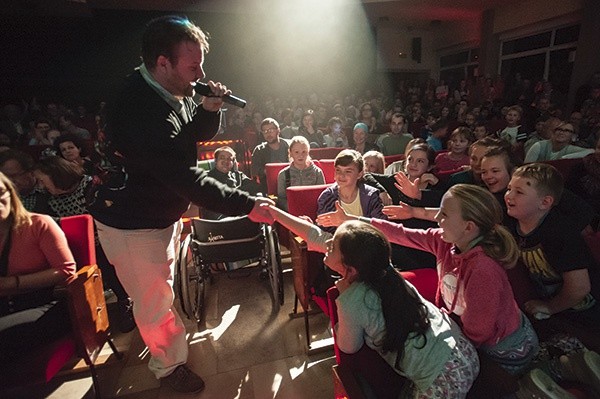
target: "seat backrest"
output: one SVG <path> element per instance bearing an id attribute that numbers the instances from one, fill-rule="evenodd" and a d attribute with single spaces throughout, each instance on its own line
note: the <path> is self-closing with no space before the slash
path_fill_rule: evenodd
<path id="1" fill-rule="evenodd" d="M 405 159 L 405 155 L 403 154 L 393 154 L 395 155 L 390 155 L 384 156 L 386 166 L 391 164 L 391 163 Z"/>
<path id="2" fill-rule="evenodd" d="M 567 181 L 574 166 L 579 164 L 583 162 L 582 158 L 576 158 L 574 159 L 562 159 L 542 161 L 540 162 L 549 164 L 555 167 L 561 174 L 564 180 Z"/>
<path id="3" fill-rule="evenodd" d="M 68 304 L 77 353 L 83 358 L 88 366 L 92 365 L 96 360 L 106 342 L 110 339 L 109 334 L 110 323 L 108 316 L 108 310 L 105 300 L 101 271 L 96 263 L 95 240 L 93 218 L 87 214 L 60 218 L 61 227 L 65 233 L 69 246 L 74 256 L 78 268 L 77 277 L 67 285 Z"/>
<path id="4" fill-rule="evenodd" d="M 319 196 L 330 184 L 326 184 L 324 185 L 299 186 L 287 187 L 288 212 L 296 216 L 307 216 L 314 220 L 317 215 L 317 207 L 318 209 L 317 201 Z"/>
<path id="5" fill-rule="evenodd" d="M 452 175 L 461 171 L 463 170 L 460 168 L 458 169 L 440 171 L 436 171 L 434 174 L 439 180 L 439 184 L 443 186 L 447 183 Z"/>
<path id="6" fill-rule="evenodd" d="M 328 184 L 333 183 L 335 180 L 335 164 L 334 166 L 335 160 L 333 159 L 322 159 L 320 160 L 319 161 L 319 165 L 322 170 L 324 174 L 325 182 Z"/>
<path id="7" fill-rule="evenodd" d="M 278 191 L 278 176 L 280 171 L 291 163 L 268 163 L 265 165 L 265 169 L 267 184 L 267 195 L 277 195 Z"/>
<path id="8" fill-rule="evenodd" d="M 73 254 L 78 269 L 84 266 L 96 264 L 96 258 L 94 234 L 93 218 L 89 215 L 85 214 L 60 218 L 60 225 L 65 234 L 70 249 Z"/>
<path id="9" fill-rule="evenodd" d="M 340 147 L 326 147 L 324 148 L 310 148 L 310 154 L 311 158 L 316 160 L 329 159 L 334 159 L 338 155 L 340 151 L 344 149 Z"/>
<path id="10" fill-rule="evenodd" d="M 66 287 L 69 297 L 69 307 L 78 354 L 87 361 L 94 362 L 108 337 L 109 325 L 101 273 L 96 263 L 96 257 L 93 218 L 86 214 L 60 218 L 60 224 L 65 234 L 78 269 L 77 278 Z"/>

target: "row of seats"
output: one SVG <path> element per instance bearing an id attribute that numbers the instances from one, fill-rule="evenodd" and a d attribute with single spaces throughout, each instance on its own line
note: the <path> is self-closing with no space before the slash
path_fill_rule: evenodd
<path id="1" fill-rule="evenodd" d="M 266 166 L 266 174 L 268 195 L 277 195 L 277 178 L 280 171 L 290 163 L 268 163 Z M 565 181 L 569 178 L 572 168 L 583 161 L 579 159 L 563 159 L 544 161 L 542 162 L 550 164 L 556 168 L 562 175 Z M 319 160 L 313 159 L 314 164 L 321 168 L 324 174 L 325 179 L 325 183 L 329 184 L 335 182 L 335 172 L 334 159 L 321 159 Z M 459 169 L 455 170 L 436 172 L 435 174 L 443 185 L 447 182 L 451 175 L 461 170 Z M 405 158 L 404 154 L 384 156 L 387 165 Z"/>
<path id="2" fill-rule="evenodd" d="M 280 171 L 291 163 L 267 163 L 265 167 L 267 182 L 267 195 L 277 195 L 277 179 Z M 325 178 L 325 183 L 329 184 L 335 182 L 335 170 L 334 159 L 317 159 L 313 158 L 313 163 L 322 170 Z M 402 160 L 405 158 L 404 154 L 397 154 L 399 155 L 384 156 L 386 165 L 396 161 Z M 314 150 L 311 148 L 311 159 Z M 329 148 L 324 148 L 320 150 L 329 150 Z M 332 150 L 341 150 L 336 148 L 332 148 Z"/>

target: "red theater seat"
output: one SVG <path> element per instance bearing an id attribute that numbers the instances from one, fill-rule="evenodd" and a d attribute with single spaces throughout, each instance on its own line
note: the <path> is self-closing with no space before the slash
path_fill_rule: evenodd
<path id="1" fill-rule="evenodd" d="M 43 382 L 47 383 L 75 356 L 82 358 L 89 367 L 93 381 L 93 387 L 96 397 L 100 397 L 99 381 L 94 364 L 104 344 L 108 343 L 118 359 L 123 357 L 116 349 L 110 337 L 109 324 L 100 270 L 96 264 L 93 225 L 93 219 L 89 214 L 62 218 L 59 223 L 64 231 L 78 267 L 77 277 L 66 286 L 66 294 L 72 325 L 72 331 L 63 337 L 45 346 L 14 361 L 0 365 L 0 390 L 8 389 Z"/>
<path id="2" fill-rule="evenodd" d="M 327 305 L 324 297 L 317 297 L 314 293 L 313 286 L 316 278 L 319 273 L 318 267 L 323 267 L 320 263 L 312 261 L 317 257 L 322 255 L 307 250 L 307 246 L 305 241 L 290 233 L 290 248 L 292 259 L 292 266 L 295 294 L 294 313 L 298 313 L 298 301 L 302 307 L 305 326 L 307 347 L 311 350 L 311 339 L 310 335 L 308 313 L 310 309 L 310 301 L 314 301 L 318 305 L 320 309 L 327 313 Z M 288 206 L 288 212 L 296 216 L 308 216 L 314 221 L 317 215 L 317 200 L 322 191 L 330 185 L 303 186 L 296 186 L 287 188 Z"/>
<path id="3" fill-rule="evenodd" d="M 343 148 L 335 147 L 327 147 L 323 148 L 311 148 L 310 150 L 310 154 L 311 158 L 316 160 L 327 159 L 334 159 Z"/>
<path id="4" fill-rule="evenodd" d="M 542 161 L 540 162 L 549 164 L 555 167 L 562 175 L 564 180 L 566 181 L 569 179 L 571 171 L 573 167 L 583 162 L 582 158 L 577 158 L 573 159 L 562 159 Z"/>
<path id="5" fill-rule="evenodd" d="M 396 155 L 392 155 L 384 156 L 385 162 L 386 167 L 392 163 L 398 161 L 404 160 L 405 159 L 405 155 L 403 154 L 394 154 Z"/>
<path id="6" fill-rule="evenodd" d="M 278 195 L 278 176 L 280 171 L 290 164 L 288 163 L 267 163 L 265 166 L 266 177 L 267 183 L 267 195 Z"/>
<path id="7" fill-rule="evenodd" d="M 328 184 L 333 183 L 335 180 L 335 164 L 334 166 L 335 160 L 333 159 L 322 159 L 320 160 L 319 161 L 319 165 L 323 172 L 324 173 L 325 181 Z"/>

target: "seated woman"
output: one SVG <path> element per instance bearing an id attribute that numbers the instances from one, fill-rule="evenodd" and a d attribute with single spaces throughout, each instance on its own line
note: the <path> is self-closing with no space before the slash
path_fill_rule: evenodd
<path id="1" fill-rule="evenodd" d="M 353 149 L 362 154 L 372 150 L 379 151 L 379 148 L 374 144 L 368 142 L 367 137 L 369 130 L 368 126 L 364 123 L 360 122 L 356 123 L 353 129 Z"/>
<path id="2" fill-rule="evenodd" d="M 86 197 L 92 185 L 92 176 L 84 175 L 82 167 L 75 163 L 57 156 L 41 159 L 34 169 L 34 173 L 39 182 L 50 194 L 48 204 L 54 216 L 63 217 L 89 213 L 87 207 Z M 133 305 L 127 293 L 119 281 L 114 268 L 109 262 L 96 235 L 95 240 L 97 263 L 100 268 L 107 287 L 113 290 L 117 298 L 119 315 L 118 320 L 119 329 L 123 332 L 129 332 L 135 328 L 132 310 Z"/>
<path id="3" fill-rule="evenodd" d="M 417 205 L 413 201 L 422 199 L 422 191 L 431 188 L 435 188 L 438 180 L 430 171 L 432 171 L 435 154 L 431 148 L 426 144 L 422 143 L 410 147 L 406 153 L 407 158 L 404 163 L 404 170 L 393 174 L 386 174 L 370 173 L 370 177 L 377 181 L 387 192 L 390 196 L 393 204 L 398 204 L 402 201 L 408 203 Z M 398 174 L 401 174 L 418 188 L 417 192 L 413 193 L 413 197 L 404 195 L 397 185 L 399 177 Z M 427 196 L 432 199 L 421 206 L 434 206 L 440 203 L 441 196 L 438 191 L 435 194 Z"/>
<path id="4" fill-rule="evenodd" d="M 525 156 L 525 163 L 535 162 L 568 158 L 581 158 L 589 154 L 594 152 L 594 150 L 580 147 L 571 144 L 574 136 L 574 128 L 572 124 L 566 122 L 562 122 L 553 131 L 549 140 L 545 140 L 539 141 L 533 144 Z"/>
<path id="5" fill-rule="evenodd" d="M 393 162 L 385 167 L 385 174 L 394 174 L 401 171 L 405 171 L 406 158 Z M 418 144 L 426 144 L 425 140 L 421 138 L 414 138 L 408 142 L 404 152 L 405 157 L 412 147 Z"/>
<path id="6" fill-rule="evenodd" d="M 350 222 L 342 224 L 333 236 L 307 221 L 288 214 L 274 207 L 268 207 L 273 219 L 307 241 L 310 250 L 326 253 L 324 263 L 343 277 L 335 284 L 341 293 L 336 301 L 339 321 L 336 325 L 336 342 L 341 351 L 348 354 L 356 353 L 365 345 L 378 353 L 397 374 L 409 380 L 400 393 L 396 379 L 387 380 L 385 385 L 370 383 L 371 388 L 380 397 L 427 398 L 465 398 L 479 370 L 479 361 L 474 347 L 448 315 L 423 298 L 412 285 L 390 266 L 390 244 L 381 231 L 365 223 L 359 222 Z M 358 372 L 370 382 L 368 376 L 382 374 L 385 370 L 365 370 L 365 365 L 357 364 Z"/>
<path id="7" fill-rule="evenodd" d="M 515 168 L 519 166 L 518 161 L 512 154 L 510 147 L 490 147 L 481 160 L 481 178 L 485 186 L 488 190 L 496 199 L 500 205 L 503 211 L 503 225 L 507 225 L 508 219 L 509 218 L 506 212 L 506 206 L 504 198 L 511 176 Z"/>
<path id="8" fill-rule="evenodd" d="M 323 171 L 313 163 L 310 157 L 310 145 L 307 139 L 303 136 L 294 136 L 291 140 L 289 146 L 289 155 L 291 160 L 290 165 L 281 170 L 278 175 L 277 194 L 278 192 L 278 204 L 282 209 L 287 210 L 287 195 L 286 191 L 288 187 L 293 186 L 319 185 L 325 183 Z"/>
<path id="9" fill-rule="evenodd" d="M 2 248 L 0 258 L 0 360 L 5 361 L 13 359 L 26 352 L 31 351 L 64 335 L 71 327 L 65 303 L 56 301 L 53 297 L 53 288 L 57 285 L 65 283 L 74 276 L 76 268 L 73 256 L 68 246 L 66 238 L 59 226 L 49 216 L 31 213 L 25 210 L 11 182 L 4 174 L 0 173 L 0 241 Z"/>
<path id="10" fill-rule="evenodd" d="M 431 172 L 434 166 L 435 153 L 431 147 L 426 144 L 417 144 L 407 151 L 406 156 L 405 170 L 404 172 L 411 182 L 418 182 L 418 186 L 422 190 L 433 187 L 438 183 L 438 179 Z"/>
<path id="11" fill-rule="evenodd" d="M 86 175 L 93 176 L 97 174 L 96 168 L 91 159 L 87 157 L 81 140 L 77 135 L 66 133 L 57 138 L 54 142 L 55 149 L 58 155 L 67 160 L 75 163 L 83 168 Z"/>

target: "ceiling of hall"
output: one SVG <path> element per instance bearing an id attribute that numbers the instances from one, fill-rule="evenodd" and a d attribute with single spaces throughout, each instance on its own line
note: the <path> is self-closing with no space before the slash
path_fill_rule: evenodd
<path id="1" fill-rule="evenodd" d="M 504 5 L 517 2 L 521 0 L 166 0 L 11 0 L 4 0 L 7 4 L 0 8 L 0 13 L 30 12 L 40 15 L 90 15 L 94 9 L 162 10 L 167 11 L 191 11 L 241 13 L 259 13 L 267 11 L 275 4 L 280 5 L 287 1 L 297 5 L 304 1 L 308 3 L 318 1 L 336 2 L 352 7 L 363 7 L 372 24 L 377 24 L 379 20 L 402 21 L 444 21 L 467 20 L 478 17 L 482 11 Z"/>

